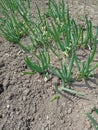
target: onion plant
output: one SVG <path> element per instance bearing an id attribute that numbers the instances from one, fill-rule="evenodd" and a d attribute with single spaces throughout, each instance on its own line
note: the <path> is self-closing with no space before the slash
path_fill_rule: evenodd
<path id="1" fill-rule="evenodd" d="M 89 118 L 93 125 L 94 130 L 98 130 L 98 123 L 94 118 L 93 116 L 92 118 L 92 115 L 88 113 L 86 113 L 86 116 Z M 94 106 L 93 110 L 98 116 L 98 109 L 95 107 Z"/>
<path id="2" fill-rule="evenodd" d="M 60 88 L 58 88 L 58 86 L 55 82 L 54 86 L 57 94 L 50 100 L 52 101 L 59 98 L 59 95 L 57 95 L 61 93 L 61 91 L 69 92 L 68 93 L 75 95 L 85 96 L 87 94 L 80 92 L 78 92 L 74 90 L 72 90 L 66 86 L 71 82 L 72 71 L 75 57 L 74 53 L 72 53 L 72 57 L 71 57 L 69 65 L 67 66 L 66 62 L 62 63 L 62 60 L 60 63 L 60 68 L 55 68 L 51 66 L 49 67 L 52 74 L 56 76 L 61 79 L 62 83 Z"/>
<path id="3" fill-rule="evenodd" d="M 40 23 L 34 22 L 31 24 L 32 29 L 30 29 L 31 32 L 31 36 L 34 42 L 33 43 L 35 47 L 41 47 L 45 45 L 47 45 L 45 46 L 49 45 L 51 38 L 51 37 L 48 31 L 47 30 L 47 23 L 44 17 L 42 17 L 42 19 L 43 23 L 38 22 Z"/>
<path id="4" fill-rule="evenodd" d="M 21 7 L 17 5 L 17 2 L 22 2 L 21 3 L 24 8 L 25 4 L 25 3 L 19 0 L 16 2 L 15 0 L 4 0 L 6 1 L 1 0 L 0 3 L 0 8 L 1 12 L 0 21 L 2 26 L 0 26 L 0 29 L 1 33 L 6 40 L 13 43 L 18 44 L 23 50 L 28 51 L 28 50 L 25 46 L 20 43 L 20 38 L 23 36 L 27 35 L 28 33 L 27 29 L 23 21 L 19 15 L 18 11 L 17 10 Z M 24 11 L 23 13 L 25 13 Z"/>
<path id="5" fill-rule="evenodd" d="M 28 67 L 30 68 L 33 73 L 36 73 L 37 72 L 41 74 L 46 73 L 48 71 L 50 62 L 50 56 L 48 52 L 47 53 L 46 49 L 45 47 L 43 51 L 39 49 L 39 50 L 38 54 L 35 54 L 36 62 L 37 63 L 35 63 L 29 59 L 30 58 L 26 56 L 25 58 L 25 62 Z"/>
<path id="6" fill-rule="evenodd" d="M 94 56 L 96 52 L 97 44 L 96 46 L 97 41 L 98 31 L 97 29 L 97 34 L 94 36 L 92 32 L 92 23 L 88 18 L 86 15 L 86 31 L 84 31 L 83 27 L 82 27 L 78 25 L 77 24 L 74 19 L 71 19 L 70 14 L 69 8 L 65 6 L 64 0 L 60 1 L 62 2 L 57 3 L 53 0 L 49 0 L 48 3 L 48 13 L 46 12 L 42 14 L 37 4 L 36 3 L 37 14 L 38 15 L 33 18 L 33 21 L 30 17 L 30 0 L 25 1 L 21 0 L 4 0 L 6 1 L 1 0 L 0 3 L 0 9 L 2 13 L 0 17 L 0 23 L 1 25 L 0 30 L 4 37 L 9 41 L 19 45 L 22 49 L 26 51 L 30 51 L 32 47 L 25 47 L 20 41 L 22 36 L 27 35 L 28 35 L 31 41 L 31 44 L 33 48 L 37 48 L 37 54 L 33 53 L 35 60 L 35 62 L 31 60 L 28 56 L 25 57 L 25 61 L 26 65 L 30 68 L 31 72 L 24 72 L 24 74 L 33 74 L 37 72 L 41 74 L 45 74 L 49 72 L 61 79 L 62 85 L 60 89 L 58 89 L 56 85 L 55 89 L 59 91 L 58 92 L 62 90 L 73 94 L 76 94 L 85 95 L 65 87 L 71 82 L 72 77 L 72 73 L 74 65 L 74 62 L 76 65 L 79 73 L 78 75 L 78 79 L 85 78 L 85 79 L 89 77 L 98 66 L 98 63 L 95 65 L 91 67 L 91 64 L 94 58 Z M 92 50 L 87 59 L 86 62 L 80 63 L 76 54 L 77 48 L 82 46 L 86 48 L 87 47 L 92 48 Z M 50 50 L 57 56 L 63 59 L 65 59 L 60 61 L 60 66 L 58 67 L 50 65 L 50 53 L 49 55 Z M 68 65 L 66 62 L 66 58 L 69 63 Z M 63 55 L 64 57 L 60 56 Z"/>
<path id="7" fill-rule="evenodd" d="M 49 31 L 54 42 L 55 42 L 56 48 L 58 51 L 58 53 L 60 49 L 61 51 L 65 52 L 66 55 L 69 55 L 66 53 L 69 53 L 71 44 L 71 22 L 68 7 L 66 13 L 65 11 L 65 5 L 63 0 L 61 1 L 63 2 L 59 3 L 59 5 L 54 1 L 53 0 L 49 0 L 49 4 L 48 13 L 50 19 L 49 22 L 50 26 L 48 26 L 48 31 Z M 53 48 L 51 49 L 54 54 L 55 54 Z"/>
<path id="8" fill-rule="evenodd" d="M 48 12 L 49 22 L 50 26 L 46 27 L 48 28 L 48 33 L 49 31 L 52 38 L 54 44 L 55 42 L 55 46 L 58 53 L 59 55 L 59 50 L 63 51 L 67 57 L 68 55 L 69 57 L 70 52 L 73 48 L 74 46 L 74 48 L 81 47 L 87 48 L 87 47 L 91 48 L 92 44 L 93 37 L 92 28 L 92 23 L 89 19 L 88 21 L 88 17 L 86 15 L 86 31 L 84 31 L 83 27 L 76 24 L 75 20 L 73 19 L 71 19 L 68 7 L 66 7 L 66 12 L 65 9 L 65 5 L 64 0 L 62 0 L 62 2 L 58 4 L 54 1 L 53 0 L 49 0 Z M 51 47 L 50 47 L 52 51 L 56 56 L 58 54 L 55 52 L 55 48 Z M 47 12 L 46 15 L 47 17 Z"/>
<path id="9" fill-rule="evenodd" d="M 86 79 L 90 77 L 93 73 L 94 70 L 98 67 L 98 63 L 97 63 L 93 66 L 91 66 L 91 64 L 93 60 L 96 53 L 97 44 L 96 37 L 94 39 L 94 43 L 92 51 L 89 55 L 86 61 L 82 62 L 82 65 L 80 64 L 78 60 L 76 54 L 75 57 L 75 62 L 77 66 L 79 73 L 77 76 L 78 79 L 85 78 Z"/>
<path id="10" fill-rule="evenodd" d="M 39 53 L 38 55 L 34 54 L 37 59 L 37 60 L 36 64 L 27 57 L 26 56 L 25 61 L 28 67 L 34 72 L 44 73 L 48 71 L 52 73 L 54 75 L 61 79 L 62 83 L 61 91 L 62 90 L 67 91 L 67 92 L 75 94 L 79 94 L 78 92 L 71 90 L 66 87 L 66 84 L 68 84 L 71 82 L 72 74 L 72 70 L 74 66 L 74 63 L 76 63 L 79 72 L 78 77 L 78 79 L 84 78 L 88 78 L 97 67 L 98 65 L 97 63 L 95 66 L 91 67 L 91 64 L 94 58 L 94 56 L 96 52 L 96 37 L 93 36 L 92 31 L 92 23 L 88 19 L 86 15 L 86 35 L 83 27 L 77 25 L 74 19 L 71 19 L 70 16 L 69 10 L 67 7 L 65 12 L 65 7 L 64 0 L 58 4 L 54 1 L 53 0 L 49 0 L 48 7 L 48 13 L 46 13 L 42 15 L 39 8 L 36 3 L 36 6 L 38 14 L 38 15 L 33 21 L 24 16 L 20 10 L 19 11 L 21 15 L 24 20 L 26 25 L 29 29 L 30 33 L 30 37 L 34 46 L 38 45 L 42 45 L 41 47 L 48 45 L 48 49 L 49 49 L 58 57 L 61 53 L 65 54 L 64 58 L 68 58 L 69 62 L 69 66 L 65 61 L 60 61 L 60 67 L 55 67 L 51 65 L 50 64 L 50 57 L 48 53 L 48 51 L 46 55 L 46 51 L 42 52 L 39 48 Z M 76 48 L 81 46 L 88 47 L 93 47 L 91 54 L 88 55 L 87 61 L 82 63 L 82 66 L 81 64 L 78 60 L 77 56 L 74 52 L 78 49 Z M 83 95 L 85 94 L 80 94 Z"/>
<path id="11" fill-rule="evenodd" d="M 84 30 L 83 32 L 83 27 L 82 29 L 82 33 L 81 46 L 83 46 L 83 47 L 91 49 L 93 37 L 92 28 L 92 22 L 89 20 L 88 19 L 87 15 L 85 16 L 86 22 L 86 27 L 85 31 L 86 29 L 86 35 Z"/>
<path id="12" fill-rule="evenodd" d="M 81 39 L 82 41 L 81 37 L 82 31 L 83 31 L 81 27 L 78 25 L 77 24 L 73 18 L 71 21 L 71 31 L 72 29 L 71 34 L 71 43 L 74 47 L 76 50 L 76 48 L 81 46 Z"/>
<path id="13" fill-rule="evenodd" d="M 38 15 L 35 17 L 34 16 L 33 22 L 31 18 L 26 17 L 26 15 L 22 13 L 22 11 L 20 11 L 22 10 L 24 11 L 24 9 L 22 9 L 21 7 L 21 10 L 18 7 L 18 11 L 21 16 L 22 17 L 24 21 L 26 26 L 28 27 L 29 31 L 29 36 L 33 46 L 36 47 L 41 47 L 45 45 L 46 44 L 47 45 L 48 43 L 48 46 L 51 38 L 49 32 L 47 30 L 47 23 L 45 15 L 42 15 L 39 8 L 37 4 L 36 3 L 36 7 Z"/>
<path id="14" fill-rule="evenodd" d="M 60 68 L 56 68 L 52 66 L 50 66 L 50 70 L 52 74 L 53 74 L 59 78 L 61 79 L 63 84 L 68 83 L 70 83 L 72 74 L 73 65 L 75 56 L 74 57 L 74 53 L 73 53 L 68 66 L 67 66 L 66 62 L 61 61 L 60 64 Z"/>

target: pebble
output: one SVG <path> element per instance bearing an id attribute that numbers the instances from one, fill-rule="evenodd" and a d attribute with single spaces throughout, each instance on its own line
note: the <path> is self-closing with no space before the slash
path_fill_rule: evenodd
<path id="1" fill-rule="evenodd" d="M 72 121 L 69 121 L 69 126 L 73 125 L 72 124 Z"/>
<path id="2" fill-rule="evenodd" d="M 22 100 L 23 98 L 23 101 L 26 101 L 26 96 L 23 96 Z"/>
<path id="3" fill-rule="evenodd" d="M 8 110 L 10 107 L 10 105 L 7 105 Z"/>
<path id="4" fill-rule="evenodd" d="M 47 76 L 46 78 L 45 76 L 44 81 L 47 82 L 48 80 Z"/>
<path id="5" fill-rule="evenodd" d="M 73 113 L 72 112 L 72 108 L 69 108 L 67 112 L 69 114 Z"/>

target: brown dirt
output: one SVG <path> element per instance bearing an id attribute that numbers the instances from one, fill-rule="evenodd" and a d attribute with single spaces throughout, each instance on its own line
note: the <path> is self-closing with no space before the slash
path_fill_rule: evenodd
<path id="1" fill-rule="evenodd" d="M 92 125 L 87 118 L 84 113 L 88 112 L 92 113 L 92 109 L 95 104 L 98 108 L 98 69 L 96 70 L 94 78 L 93 76 L 89 81 L 74 82 L 71 87 L 75 90 L 82 92 L 88 93 L 88 94 L 85 98 L 81 98 L 70 95 L 66 93 L 63 93 L 59 100 L 55 100 L 54 102 L 50 102 L 51 97 L 54 95 L 53 84 L 58 79 L 54 78 L 53 78 L 47 82 L 45 82 L 43 77 L 41 75 L 37 74 L 33 75 L 34 76 L 28 75 L 24 75 L 22 72 L 28 69 L 27 68 L 24 62 L 24 54 L 20 49 L 19 47 L 15 46 L 12 44 L 10 44 L 1 38 L 0 39 L 0 130 L 93 130 Z M 79 21 L 78 16 L 84 15 L 84 4 L 81 2 L 73 1 L 75 2 L 70 1 L 69 3 L 71 12 L 73 17 L 77 19 L 77 21 Z M 85 13 L 89 13 L 89 17 L 93 20 L 94 26 L 96 26 L 98 22 L 98 9 L 97 5 L 93 5 L 98 2 L 94 0 L 94 4 L 92 3 L 87 3 L 85 9 Z M 44 1 L 37 0 L 37 2 L 41 9 L 42 10 L 44 9 L 47 3 L 47 2 L 43 0 Z M 32 1 L 32 11 L 34 14 L 35 8 L 34 3 Z M 94 63 L 98 62 L 98 56 L 96 55 Z"/>

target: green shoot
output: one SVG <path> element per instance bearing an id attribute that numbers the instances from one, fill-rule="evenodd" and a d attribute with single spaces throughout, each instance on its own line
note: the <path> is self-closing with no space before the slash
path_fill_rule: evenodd
<path id="1" fill-rule="evenodd" d="M 47 53 L 45 48 L 44 47 L 44 51 L 40 51 L 39 49 L 39 53 L 40 54 L 36 55 L 35 56 L 37 60 L 37 63 L 35 63 L 32 61 L 27 57 L 25 59 L 26 64 L 32 71 L 32 72 L 36 73 L 37 72 L 42 74 L 47 72 L 49 67 L 50 61 L 50 57 L 49 53 Z"/>
<path id="2" fill-rule="evenodd" d="M 97 44 L 96 39 L 95 37 L 94 39 L 94 45 L 92 51 L 89 55 L 86 62 L 82 62 L 82 66 L 80 66 L 78 59 L 77 61 L 77 57 L 75 54 L 75 60 L 79 73 L 77 78 L 79 79 L 83 78 L 87 79 L 88 78 L 92 75 L 94 70 L 98 67 L 98 63 L 95 63 L 97 64 L 92 67 L 91 68 L 91 64 L 94 58 L 96 51 Z"/>
<path id="3" fill-rule="evenodd" d="M 98 130 L 98 124 L 94 118 L 93 118 L 91 114 L 87 113 L 86 112 L 86 116 L 89 118 L 93 125 L 94 129 L 94 130 Z M 98 114 L 98 110 L 95 106 L 93 109 L 93 111 L 97 114 Z"/>
<path id="4" fill-rule="evenodd" d="M 0 26 L 0 29 L 1 33 L 6 40 L 13 43 L 18 44 L 25 52 L 25 50 L 28 51 L 28 50 L 25 46 L 20 43 L 21 36 L 22 37 L 24 36 L 27 35 L 28 32 L 26 26 L 25 26 L 23 21 L 20 17 L 18 12 L 18 8 L 19 8 L 21 7 L 16 4 L 20 2 L 23 7 L 24 7 L 25 3 L 21 1 L 18 1 L 17 2 L 14 0 L 4 0 L 6 1 L 1 0 L 0 2 L 0 6 L 1 12 L 0 21 L 2 26 Z M 25 13 L 24 11 L 23 13 Z M 26 9 L 25 10 L 26 12 Z"/>
<path id="5" fill-rule="evenodd" d="M 74 58 L 74 54 L 72 54 L 72 59 L 71 57 L 70 62 L 68 68 L 65 61 L 64 64 L 61 60 L 60 64 L 60 68 L 55 68 L 51 66 L 50 65 L 50 70 L 52 74 L 53 74 L 62 80 L 63 83 L 69 83 L 71 80 L 72 70 L 75 56 Z"/>
<path id="6" fill-rule="evenodd" d="M 63 83 L 62 85 L 59 89 L 56 83 L 55 86 L 54 84 L 55 90 L 58 95 L 59 96 L 62 90 L 63 91 L 64 91 L 70 94 L 80 96 L 86 96 L 87 94 L 73 90 L 72 91 L 69 87 L 68 89 L 66 85 L 66 88 Z M 54 95 L 54 97 L 55 97 L 55 96 Z"/>
<path id="7" fill-rule="evenodd" d="M 60 97 L 60 95 L 56 94 L 51 98 L 51 100 L 49 101 L 53 102 L 54 100 L 58 100 Z"/>
<path id="8" fill-rule="evenodd" d="M 92 22 L 89 20 L 88 19 L 87 15 L 85 19 L 86 19 L 86 34 L 82 34 L 83 36 L 83 37 L 81 45 L 82 46 L 86 48 L 91 48 L 91 44 L 93 39 L 92 26 Z M 84 33 L 85 33 L 85 32 L 84 31 Z M 84 37 L 84 35 L 85 35 L 85 36 Z"/>

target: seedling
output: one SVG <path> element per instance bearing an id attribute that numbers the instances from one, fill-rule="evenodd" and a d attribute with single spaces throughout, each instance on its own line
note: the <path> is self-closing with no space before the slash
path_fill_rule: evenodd
<path id="1" fill-rule="evenodd" d="M 94 130 L 98 130 L 98 122 L 93 118 L 91 114 L 87 113 L 86 112 L 86 116 L 89 118 L 93 125 Z M 98 110 L 95 106 L 93 109 L 93 110 L 98 116 Z"/>
<path id="2" fill-rule="evenodd" d="M 50 70 L 52 74 L 53 74 L 62 80 L 63 83 L 70 83 L 71 79 L 72 71 L 74 60 L 75 56 L 74 58 L 74 54 L 72 54 L 72 59 L 71 57 L 70 62 L 68 66 L 68 68 L 66 62 L 63 63 L 61 60 L 60 64 L 60 68 L 55 68 L 51 66 L 50 65 Z"/>
<path id="3" fill-rule="evenodd" d="M 88 19 L 87 15 L 85 18 L 86 20 L 86 35 L 83 30 L 82 32 L 83 34 L 82 35 L 82 39 L 81 46 L 85 47 L 86 48 L 90 48 L 91 49 L 92 42 L 93 38 L 92 27 L 92 22 L 89 20 Z M 85 35 L 85 36 L 84 37 L 84 35 Z"/>
<path id="4" fill-rule="evenodd" d="M 49 53 L 47 53 L 45 48 L 44 47 L 44 51 L 41 51 L 39 48 L 39 54 L 37 55 L 35 55 L 35 57 L 37 61 L 35 64 L 33 61 L 31 61 L 26 55 L 25 61 L 27 65 L 32 71 L 32 72 L 36 73 L 37 72 L 43 74 L 47 72 L 49 67 L 50 61 L 50 57 Z"/>
<path id="5" fill-rule="evenodd" d="M 68 56 L 71 49 L 70 45 L 71 47 L 71 22 L 68 8 L 66 13 L 65 10 L 65 5 L 63 0 L 62 0 L 61 4 L 60 2 L 58 6 L 55 1 L 51 0 L 49 0 L 49 6 L 48 11 L 50 20 L 49 22 L 50 26 L 48 26 L 48 31 L 51 35 L 52 38 L 55 43 L 56 50 L 58 50 L 57 53 L 55 53 L 55 50 L 53 48 L 51 49 L 53 53 L 57 56 L 57 54 L 58 52 L 58 55 L 60 50 L 64 52 L 66 56 L 67 55 Z"/>
<path id="6" fill-rule="evenodd" d="M 95 37 L 94 39 L 94 45 L 92 51 L 89 55 L 85 63 L 85 61 L 83 62 L 82 63 L 82 67 L 80 64 L 78 60 L 77 61 L 77 57 L 75 54 L 75 62 L 77 66 L 79 73 L 77 77 L 79 79 L 83 78 L 87 79 L 88 78 L 92 75 L 94 70 L 98 67 L 98 63 L 95 63 L 97 64 L 92 67 L 91 68 L 91 64 L 94 58 L 96 51 L 97 44 L 96 39 Z"/>
<path id="7" fill-rule="evenodd" d="M 0 19 L 2 27 L 1 25 L 0 28 L 1 33 L 6 40 L 13 43 L 18 44 L 23 50 L 28 51 L 28 50 L 25 46 L 20 43 L 20 41 L 21 37 L 27 35 L 28 32 L 27 29 L 22 20 L 20 20 L 19 14 L 17 10 L 19 8 L 17 4 L 19 2 L 21 2 L 21 3 L 22 5 L 23 6 L 25 5 L 23 4 L 22 4 L 23 2 L 20 1 L 16 2 L 15 0 L 11 0 L 9 1 L 7 0 L 3 1 L 1 0 L 0 3 L 1 14 Z M 23 13 L 25 13 L 24 11 Z"/>

